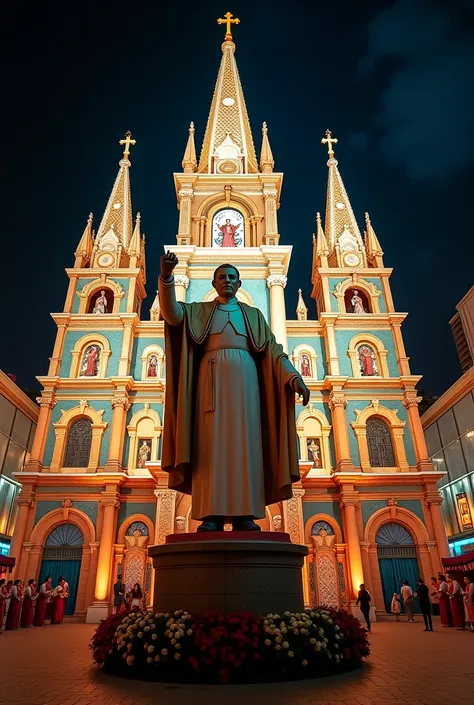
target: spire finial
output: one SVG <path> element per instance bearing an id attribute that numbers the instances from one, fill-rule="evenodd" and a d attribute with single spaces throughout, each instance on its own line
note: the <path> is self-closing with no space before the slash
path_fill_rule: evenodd
<path id="1" fill-rule="evenodd" d="M 297 320 L 303 320 L 303 321 L 307 320 L 307 308 L 305 304 L 302 296 L 302 292 L 301 287 L 298 291 L 298 301 L 296 311 L 297 316 Z"/>
<path id="2" fill-rule="evenodd" d="M 197 162 L 194 138 L 195 129 L 194 122 L 191 121 L 188 132 L 189 132 L 188 139 L 185 151 L 182 162 L 182 165 L 184 172 L 191 173 L 196 171 L 197 166 Z"/>
<path id="3" fill-rule="evenodd" d="M 217 21 L 218 25 L 226 24 L 226 28 L 225 41 L 231 42 L 233 39 L 231 32 L 231 25 L 240 23 L 240 18 L 233 18 L 233 13 L 227 12 L 223 18 L 218 18 Z"/>
<path id="4" fill-rule="evenodd" d="M 334 156 L 333 144 L 337 144 L 338 140 L 337 138 L 333 138 L 331 132 L 328 128 L 325 133 L 325 138 L 322 138 L 321 141 L 322 144 L 327 144 L 328 148 L 328 154 L 330 158 L 333 158 Z"/>
<path id="5" fill-rule="evenodd" d="M 125 139 L 119 140 L 119 144 L 124 146 L 124 150 L 123 155 L 124 159 L 127 159 L 130 153 L 130 145 L 134 146 L 136 144 L 136 140 L 131 138 L 131 131 L 127 131 L 125 134 Z"/>
<path id="6" fill-rule="evenodd" d="M 189 129 L 189 133 L 190 135 L 194 134 L 195 130 L 194 122 L 192 120 L 190 123 Z"/>
<path id="7" fill-rule="evenodd" d="M 274 161 L 272 152 L 269 141 L 268 134 L 268 130 L 267 123 L 263 121 L 262 128 L 262 145 L 260 161 L 260 168 L 261 172 L 272 172 L 274 165 Z"/>
<path id="8" fill-rule="evenodd" d="M 139 223 L 140 223 L 141 219 L 141 215 L 140 212 L 137 212 L 136 217 L 136 222 Z"/>
<path id="9" fill-rule="evenodd" d="M 93 218 L 93 213 L 91 212 L 90 211 L 87 222 L 90 224 L 91 222 L 92 224 Z"/>

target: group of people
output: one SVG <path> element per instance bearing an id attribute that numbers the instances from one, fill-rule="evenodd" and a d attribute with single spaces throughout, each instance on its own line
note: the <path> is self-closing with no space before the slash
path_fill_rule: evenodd
<path id="1" fill-rule="evenodd" d="M 49 620 L 51 624 L 59 624 L 63 622 L 66 600 L 69 595 L 69 584 L 61 575 L 55 588 L 50 575 L 42 584 L 38 592 L 35 579 L 29 579 L 26 587 L 21 579 L 12 580 L 0 579 L 0 632 L 16 629 L 20 627 L 26 628 L 43 626 L 45 620 Z"/>
<path id="2" fill-rule="evenodd" d="M 141 609 L 144 607 L 143 602 L 143 593 L 139 583 L 135 583 L 132 589 L 127 592 L 125 584 L 119 576 L 114 585 L 114 608 L 115 612 L 120 612 L 127 609 Z"/>

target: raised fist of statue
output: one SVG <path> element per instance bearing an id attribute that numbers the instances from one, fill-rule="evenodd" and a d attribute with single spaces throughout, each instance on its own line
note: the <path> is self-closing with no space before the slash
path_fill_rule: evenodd
<path id="1" fill-rule="evenodd" d="M 160 264 L 161 268 L 160 275 L 165 280 L 170 278 L 172 274 L 174 269 L 179 261 L 177 257 L 173 252 L 167 251 L 166 254 L 161 256 L 160 260 Z"/>
<path id="2" fill-rule="evenodd" d="M 302 403 L 304 407 L 308 404 L 310 397 L 310 391 L 304 382 L 301 377 L 297 377 L 293 383 L 293 389 L 295 393 L 302 397 Z"/>

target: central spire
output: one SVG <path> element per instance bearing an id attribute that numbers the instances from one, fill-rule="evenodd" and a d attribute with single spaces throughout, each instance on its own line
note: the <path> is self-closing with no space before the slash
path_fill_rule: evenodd
<path id="1" fill-rule="evenodd" d="M 258 173 L 258 166 L 246 107 L 234 53 L 235 47 L 230 30 L 232 25 L 241 22 L 236 18 L 232 19 L 231 13 L 227 13 L 226 18 L 217 20 L 219 24 L 226 24 L 227 29 L 222 48 L 223 53 L 211 106 L 198 168 L 199 173 Z"/>

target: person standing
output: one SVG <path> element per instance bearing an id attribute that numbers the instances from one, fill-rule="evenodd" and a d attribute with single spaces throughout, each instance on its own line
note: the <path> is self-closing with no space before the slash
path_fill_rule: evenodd
<path id="1" fill-rule="evenodd" d="M 464 630 L 465 626 L 464 607 L 464 603 L 460 584 L 451 573 L 447 575 L 448 591 L 450 601 L 453 625 L 456 630 Z"/>
<path id="2" fill-rule="evenodd" d="M 398 594 L 394 593 L 392 598 L 391 605 L 391 611 L 392 613 L 395 617 L 395 621 L 399 622 L 400 620 L 400 614 L 401 610 L 400 603 L 400 598 Z"/>
<path id="3" fill-rule="evenodd" d="M 30 579 L 26 588 L 25 588 L 20 625 L 23 628 L 33 627 L 33 623 L 34 609 L 38 594 L 36 590 L 36 583 L 34 579 Z"/>
<path id="4" fill-rule="evenodd" d="M 469 620 L 471 632 L 474 632 L 474 583 L 469 576 L 464 576 L 465 589 L 464 594 L 464 599 Z"/>
<path id="5" fill-rule="evenodd" d="M 114 609 L 117 614 L 121 611 L 124 602 L 125 590 L 125 585 L 119 575 L 116 582 L 113 587 L 114 591 Z"/>
<path id="6" fill-rule="evenodd" d="M 356 605 L 360 605 L 360 609 L 363 615 L 367 625 L 367 631 L 371 633 L 370 614 L 370 608 L 371 598 L 370 594 L 366 588 L 365 584 L 361 584 L 358 594 Z"/>
<path id="7" fill-rule="evenodd" d="M 5 630 L 14 630 L 19 628 L 22 603 L 23 599 L 23 584 L 20 579 L 16 579 L 13 584 L 12 588 L 10 605 L 8 611 Z"/>
<path id="8" fill-rule="evenodd" d="M 13 584 L 13 580 L 10 580 L 3 586 L 5 598 L 5 617 L 6 617 L 8 613 L 11 600 L 11 596 Z"/>
<path id="9" fill-rule="evenodd" d="M 51 620 L 51 624 L 60 624 L 63 622 L 65 607 L 65 602 L 67 595 L 67 589 L 68 585 L 62 576 L 60 576 L 57 587 L 55 588 L 54 593 L 52 613 Z"/>
<path id="10" fill-rule="evenodd" d="M 37 627 L 45 625 L 44 623 L 48 606 L 48 602 L 51 594 L 51 585 L 52 577 L 48 576 L 45 581 L 40 587 L 34 616 L 33 625 Z"/>
<path id="11" fill-rule="evenodd" d="M 3 623 L 5 614 L 6 594 L 6 589 L 5 585 L 6 581 L 5 579 L 0 579 L 0 634 L 4 633 L 3 632 Z"/>
<path id="12" fill-rule="evenodd" d="M 415 623 L 413 612 L 413 593 L 412 589 L 409 585 L 407 579 L 402 581 L 401 593 L 405 606 L 407 612 L 408 622 Z"/>
<path id="13" fill-rule="evenodd" d="M 451 628 L 453 626 L 449 593 L 448 588 L 448 584 L 444 575 L 440 573 L 438 576 L 439 586 L 438 591 L 438 595 L 440 611 L 440 619 L 442 627 L 447 627 Z"/>
<path id="14" fill-rule="evenodd" d="M 424 631 L 433 631 L 431 609 L 431 604 L 430 600 L 429 589 L 420 576 L 417 580 L 417 586 L 415 595 L 418 599 L 423 616 L 425 627 Z"/>
<path id="15" fill-rule="evenodd" d="M 439 601 L 439 582 L 437 578 L 433 576 L 430 580 L 431 585 L 430 592 L 431 599 L 432 605 L 432 614 L 436 616 L 440 616 Z"/>

